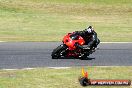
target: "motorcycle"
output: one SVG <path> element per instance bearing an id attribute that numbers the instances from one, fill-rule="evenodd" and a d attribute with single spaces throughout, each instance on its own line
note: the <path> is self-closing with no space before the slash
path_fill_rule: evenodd
<path id="1" fill-rule="evenodd" d="M 51 55 L 52 57 L 52 59 L 56 59 L 66 57 L 72 57 L 82 59 L 88 58 L 86 57 L 93 53 L 92 50 L 93 49 L 86 46 L 88 45 L 85 45 L 85 41 L 84 40 L 81 36 L 77 35 L 76 35 L 73 33 L 68 33 L 68 34 L 64 36 L 62 41 L 63 43 L 53 50 Z M 79 46 L 81 47 L 78 47 Z"/>

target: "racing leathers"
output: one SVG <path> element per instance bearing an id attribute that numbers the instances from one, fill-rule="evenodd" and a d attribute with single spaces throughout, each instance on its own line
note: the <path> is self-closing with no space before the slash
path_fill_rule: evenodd
<path id="1" fill-rule="evenodd" d="M 86 29 L 82 31 L 75 31 L 74 34 L 79 35 L 84 38 L 85 42 L 85 46 L 86 44 L 89 48 L 94 49 L 95 49 L 100 42 L 100 41 L 97 37 L 97 33 L 93 30 L 90 32 L 86 31 L 88 30 Z M 81 47 L 80 45 L 79 47 Z"/>

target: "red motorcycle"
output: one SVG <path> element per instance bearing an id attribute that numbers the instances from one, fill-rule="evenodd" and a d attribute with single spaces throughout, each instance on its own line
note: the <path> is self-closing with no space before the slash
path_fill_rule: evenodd
<path id="1" fill-rule="evenodd" d="M 87 45 L 84 45 L 85 43 L 84 39 L 80 36 L 78 35 L 73 34 L 75 33 L 67 33 L 69 34 L 65 35 L 62 42 L 64 43 L 62 44 L 53 50 L 52 55 L 51 53 L 52 59 L 56 59 L 64 57 L 72 57 L 82 59 L 87 58 L 87 55 L 88 57 L 91 53 L 92 54 L 91 50 L 88 46 L 87 48 Z M 77 47 L 79 46 L 82 48 Z"/>

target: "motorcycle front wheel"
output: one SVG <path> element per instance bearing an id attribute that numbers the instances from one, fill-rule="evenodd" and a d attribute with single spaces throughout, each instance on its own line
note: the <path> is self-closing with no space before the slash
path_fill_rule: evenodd
<path id="1" fill-rule="evenodd" d="M 61 52 L 65 50 L 66 48 L 67 47 L 63 44 L 61 44 L 61 45 L 54 49 L 51 55 L 52 57 L 52 59 L 57 59 L 61 57 Z"/>

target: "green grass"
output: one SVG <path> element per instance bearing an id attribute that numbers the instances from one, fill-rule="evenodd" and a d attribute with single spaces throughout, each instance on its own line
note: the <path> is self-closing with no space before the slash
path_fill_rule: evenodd
<path id="1" fill-rule="evenodd" d="M 99 38 L 103 41 L 128 41 L 132 42 L 132 0 L 0 0 L 0 41 L 61 41 L 62 37 L 68 32 L 72 32 L 76 30 L 81 30 L 85 29 L 88 25 L 93 25 L 98 34 Z"/>
<path id="2" fill-rule="evenodd" d="M 82 88 L 78 81 L 78 77 L 81 76 L 81 67 L 72 67 L 74 68 L 64 69 L 58 69 L 44 68 L 40 68 L 29 70 L 20 70 L 22 69 L 17 70 L 13 70 L 9 71 L 5 70 L 0 70 L 0 88 Z M 113 67 L 102 67 L 92 66 L 94 67 L 87 66 L 89 67 L 85 67 L 85 71 L 87 71 L 90 79 L 128 79 L 132 80 L 132 66 Z M 106 86 L 102 87 L 103 86 L 99 87 L 92 86 L 90 87 L 85 87 L 88 88 L 118 88 L 120 87 L 114 86 L 110 87 Z M 132 86 L 122 86 L 121 88 L 132 88 Z"/>

